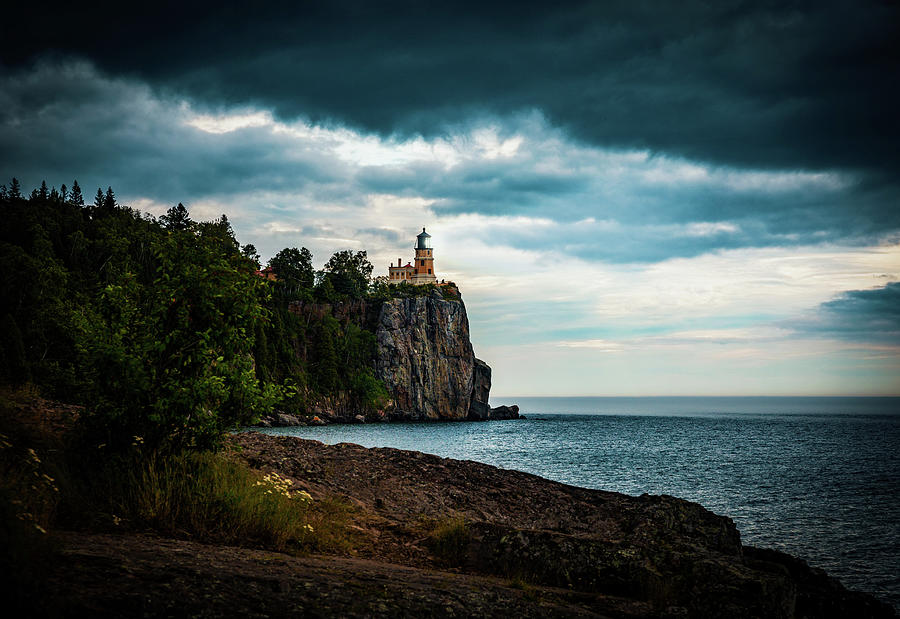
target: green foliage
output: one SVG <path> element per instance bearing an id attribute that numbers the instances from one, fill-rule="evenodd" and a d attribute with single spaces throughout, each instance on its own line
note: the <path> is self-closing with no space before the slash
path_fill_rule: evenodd
<path id="1" fill-rule="evenodd" d="M 118 204 L 111 186 L 107 190 L 107 191 L 103 199 L 103 206 L 106 211 L 111 211 L 117 208 Z"/>
<path id="2" fill-rule="evenodd" d="M 430 296 L 438 287 L 433 284 L 414 285 L 405 281 L 395 284 L 388 284 L 389 293 L 391 298 L 413 298 Z"/>
<path id="3" fill-rule="evenodd" d="M 81 189 L 76 179 L 72 187 L 70 196 L 69 201 L 72 205 L 80 207 L 84 207 L 84 201 Z"/>
<path id="4" fill-rule="evenodd" d="M 0 325 L 0 375 L 12 383 L 19 384 L 30 380 L 30 374 L 21 333 L 12 315 L 6 314 Z"/>
<path id="5" fill-rule="evenodd" d="M 262 304 L 265 297 L 264 283 L 247 269 L 244 257 L 221 253 L 221 237 L 211 232 L 199 238 L 183 230 L 154 238 L 151 249 L 157 265 L 154 280 L 145 285 L 133 273 L 127 272 L 101 291 L 94 317 L 83 327 L 87 333 L 86 358 L 94 373 L 91 413 L 86 417 L 95 433 L 106 430 L 109 441 L 117 446 L 138 435 L 154 445 L 213 447 L 226 430 L 252 422 L 257 415 L 271 407 L 278 393 L 273 385 L 261 385 L 255 377 L 252 353 L 256 328 L 267 316 Z"/>
<path id="6" fill-rule="evenodd" d="M 393 287 L 387 276 L 380 276 L 373 279 L 369 288 L 369 298 L 378 301 L 385 301 L 393 298 Z"/>
<path id="7" fill-rule="evenodd" d="M 160 222 L 162 226 L 172 231 L 184 231 L 190 229 L 195 223 L 190 219 L 187 208 L 180 202 L 175 206 L 170 208 L 165 215 L 160 217 Z"/>
<path id="8" fill-rule="evenodd" d="M 280 296 L 291 299 L 308 299 L 313 288 L 315 274 L 312 264 L 312 254 L 306 247 L 299 248 L 286 248 L 281 250 L 269 261 L 268 266 L 274 270 L 277 278 L 276 288 Z"/>
<path id="9" fill-rule="evenodd" d="M 5 589 L 4 608 L 8 616 L 51 616 L 57 614 L 56 609 L 46 608 L 46 591 L 41 582 L 47 563 L 53 560 L 53 543 L 47 533 L 57 510 L 59 494 L 55 471 L 45 454 L 58 453 L 57 449 L 49 450 L 43 442 L 14 422 L 15 412 L 20 400 L 31 402 L 34 396 L 32 389 L 13 394 L 4 389 L 0 394 L 0 571 Z"/>
<path id="10" fill-rule="evenodd" d="M 332 304 L 336 303 L 340 300 L 340 296 L 337 291 L 336 291 L 331 278 L 321 278 L 314 291 L 314 296 L 315 300 L 324 303 Z"/>
<path id="11" fill-rule="evenodd" d="M 246 244 L 241 247 L 241 254 L 246 258 L 251 261 L 256 269 L 259 269 L 260 265 L 260 256 L 256 248 L 253 244 Z"/>
<path id="12" fill-rule="evenodd" d="M 7 199 L 3 206 L 7 224 L 0 236 L 0 338 L 5 361 L 1 378 L 14 384 L 31 379 L 49 393 L 89 407 L 84 417 L 88 440 L 119 448 L 128 445 L 134 436 L 142 436 L 149 443 L 175 449 L 182 446 L 213 447 L 226 430 L 246 423 L 272 406 L 281 388 L 256 380 L 253 357 L 255 333 L 268 319 L 266 284 L 253 274 L 253 263 L 241 255 L 227 218 L 194 224 L 183 205 L 172 208 L 163 220 L 169 228 L 116 203 L 111 187 L 90 209 L 50 196 L 27 201 Z M 81 195 L 75 182 L 72 195 Z"/>
<path id="13" fill-rule="evenodd" d="M 10 200 L 17 200 L 22 198 L 20 183 L 14 176 L 11 181 L 11 184 L 7 195 Z"/>
<path id="14" fill-rule="evenodd" d="M 337 390 L 340 384 L 340 377 L 338 371 L 338 356 L 335 350 L 335 343 L 339 330 L 339 324 L 335 319 L 326 315 L 317 326 L 315 333 L 313 350 L 315 361 L 311 364 L 312 368 L 311 382 L 313 386 L 319 393 L 327 395 L 332 394 Z"/>
<path id="15" fill-rule="evenodd" d="M 258 254 L 251 245 L 240 246 L 226 217 L 195 223 L 182 203 L 171 208 L 158 221 L 117 203 L 112 189 L 98 190 L 95 204 L 85 207 L 77 180 L 65 194 L 37 189 L 30 200 L 23 200 L 15 178 L 2 201 L 5 225 L 0 233 L 0 381 L 18 384 L 31 380 L 48 395 L 85 405 L 85 440 L 114 450 L 127 448 L 135 435 L 159 448 L 214 447 L 226 430 L 248 423 L 274 405 L 293 413 L 307 413 L 317 405 L 339 413 L 383 408 L 389 398 L 383 384 L 374 377 L 375 337 L 366 312 L 399 293 L 383 280 L 369 289 L 372 266 L 365 252 L 337 251 L 317 275 L 307 248 L 281 250 L 270 263 L 279 278 L 275 283 L 256 276 Z M 428 291 L 407 285 L 400 294 L 417 295 Z"/>
<path id="16" fill-rule="evenodd" d="M 325 265 L 322 274 L 322 279 L 329 281 L 338 295 L 354 298 L 364 297 L 368 291 L 373 265 L 367 260 L 367 251 L 358 251 L 354 253 L 350 250 L 343 250 L 335 253 Z"/>

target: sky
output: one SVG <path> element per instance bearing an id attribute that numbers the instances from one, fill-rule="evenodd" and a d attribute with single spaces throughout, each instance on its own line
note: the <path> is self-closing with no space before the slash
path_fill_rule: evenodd
<path id="1" fill-rule="evenodd" d="M 227 214 L 241 243 L 253 243 L 265 261 L 282 248 L 307 246 L 320 266 L 338 249 L 366 250 L 378 276 L 394 261 L 412 259 L 415 236 L 424 225 L 432 236 L 437 276 L 458 282 L 466 303 L 476 355 L 492 365 L 494 395 L 900 395 L 900 4 L 886 0 L 842 2 L 673 2 L 469 3 L 383 2 L 191 3 L 159 2 L 131 8 L 120 3 L 55 6 L 38 0 L 5 8 L 0 39 L 0 183 L 16 176 L 26 188 L 79 181 L 87 197 L 111 185 L 121 202 L 156 216 L 180 201 L 200 220 Z"/>

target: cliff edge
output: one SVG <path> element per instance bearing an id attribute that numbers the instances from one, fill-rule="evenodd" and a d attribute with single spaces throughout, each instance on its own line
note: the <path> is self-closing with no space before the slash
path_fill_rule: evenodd
<path id="1" fill-rule="evenodd" d="M 448 299 L 437 289 L 430 296 L 393 299 L 384 302 L 379 313 L 376 331 L 377 350 L 375 362 L 376 377 L 384 383 L 392 399 L 392 406 L 386 414 L 390 420 L 416 421 L 423 420 L 480 420 L 518 417 L 518 407 L 490 408 L 488 403 L 491 383 L 491 368 L 475 356 L 470 338 L 469 324 L 465 306 L 461 298 Z"/>

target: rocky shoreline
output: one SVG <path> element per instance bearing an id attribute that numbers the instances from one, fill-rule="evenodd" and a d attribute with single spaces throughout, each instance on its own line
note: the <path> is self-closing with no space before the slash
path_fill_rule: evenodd
<path id="1" fill-rule="evenodd" d="M 436 419 L 421 415 L 415 415 L 400 411 L 376 411 L 365 414 L 343 414 L 326 411 L 320 409 L 309 415 L 296 415 L 277 410 L 261 418 L 253 427 L 288 427 L 319 426 L 335 424 L 353 424 L 376 423 L 407 422 L 471 421 L 491 421 L 525 419 L 519 412 L 519 407 L 515 405 L 509 406 L 504 405 L 498 407 L 486 408 L 478 414 L 470 413 L 466 419 Z"/>
<path id="2" fill-rule="evenodd" d="M 276 472 L 317 501 L 336 501 L 347 508 L 349 547 L 326 555 L 304 556 L 161 537 L 139 532 L 119 534 L 80 532 L 60 533 L 61 559 L 47 575 L 64 616 L 186 616 L 225 617 L 232 616 L 455 617 L 466 616 L 672 618 L 677 617 L 782 618 L 895 617 L 893 608 L 867 594 L 847 590 L 838 581 L 801 560 L 776 551 L 743 546 L 734 522 L 693 503 L 669 496 L 632 496 L 565 485 L 522 472 L 391 448 L 368 449 L 354 444 L 326 445 L 322 442 L 250 432 L 230 436 L 227 454 L 265 474 Z"/>
<path id="3" fill-rule="evenodd" d="M 691 502 L 667 496 L 631 496 L 570 486 L 527 474 L 477 463 L 388 448 L 367 449 L 354 444 L 325 445 L 320 442 L 248 432 L 233 438 L 239 457 L 260 471 L 278 471 L 315 498 L 338 498 L 354 506 L 355 524 L 360 530 L 358 557 L 419 568 L 440 568 L 471 575 L 510 579 L 538 589 L 566 590 L 577 594 L 577 605 L 588 613 L 628 617 L 894 617 L 893 609 L 869 595 L 846 590 L 839 582 L 796 558 L 779 552 L 743 546 L 734 523 Z M 466 535 L 456 557 L 437 557 L 432 539 L 422 531 L 421 522 L 464 522 Z"/>

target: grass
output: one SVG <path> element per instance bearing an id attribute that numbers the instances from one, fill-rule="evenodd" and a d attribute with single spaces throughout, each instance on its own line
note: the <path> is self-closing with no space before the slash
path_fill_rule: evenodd
<path id="1" fill-rule="evenodd" d="M 9 552 L 0 561 L 22 562 L 26 556 L 15 556 L 17 543 L 30 548 L 52 528 L 100 530 L 152 530 L 162 535 L 208 542 L 292 552 L 327 551 L 347 552 L 351 544 L 346 525 L 350 517 L 350 507 L 332 498 L 315 502 L 306 492 L 295 490 L 293 482 L 273 472 L 261 474 L 230 454 L 206 452 L 160 453 L 145 448 L 137 436 L 129 453 L 112 456 L 94 448 L 89 454 L 77 440 L 69 444 L 58 435 L 44 430 L 43 419 L 53 412 L 40 410 L 54 405 L 40 400 L 32 392 L 1 390 L 0 395 L 0 536 Z"/>
<path id="2" fill-rule="evenodd" d="M 453 566 L 459 566 L 464 563 L 468 553 L 468 546 L 471 538 L 471 534 L 465 521 L 460 515 L 436 522 L 429 535 L 430 547 L 434 556 L 446 565 Z"/>
<path id="3" fill-rule="evenodd" d="M 294 550 L 312 546 L 315 530 L 309 519 L 311 499 L 308 494 L 289 490 L 292 481 L 271 474 L 261 478 L 245 466 L 214 453 L 186 453 L 170 455 L 152 453 L 138 458 L 124 466 L 106 468 L 102 481 L 109 499 L 106 505 L 113 526 L 149 528 L 167 535 L 192 537 L 200 540 L 237 545 L 261 546 L 275 550 Z"/>
<path id="4" fill-rule="evenodd" d="M 214 543 L 299 553 L 314 551 L 346 551 L 351 544 L 346 525 L 350 516 L 350 507 L 333 499 L 315 500 L 306 492 L 293 489 L 293 481 L 273 472 L 262 474 L 223 453 L 189 452 L 175 454 L 145 453 L 139 447 L 131 456 L 108 463 L 90 476 L 78 475 L 82 482 L 73 494 L 72 507 L 87 505 L 94 513 L 92 528 L 131 530 L 150 529 L 162 535 Z"/>

